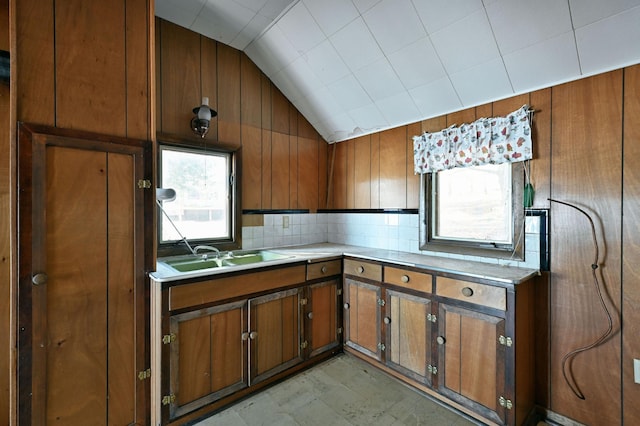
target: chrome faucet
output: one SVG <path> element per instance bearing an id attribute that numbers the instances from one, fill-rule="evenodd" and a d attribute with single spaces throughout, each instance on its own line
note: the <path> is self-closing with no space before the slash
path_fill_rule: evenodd
<path id="1" fill-rule="evenodd" d="M 216 253 L 216 257 L 219 258 L 220 256 L 220 250 L 215 247 L 207 245 L 199 245 L 195 247 L 193 251 L 195 255 L 196 254 L 200 251 L 202 250 L 206 250 L 211 251 Z M 203 259 L 207 259 L 208 255 L 206 253 L 202 255 Z"/>

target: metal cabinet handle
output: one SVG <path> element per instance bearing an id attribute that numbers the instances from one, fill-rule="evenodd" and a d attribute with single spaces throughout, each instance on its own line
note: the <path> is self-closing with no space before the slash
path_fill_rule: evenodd
<path id="1" fill-rule="evenodd" d="M 390 324 L 391 320 L 389 317 L 384 317 L 383 322 L 386 324 Z"/>
<path id="2" fill-rule="evenodd" d="M 324 274 L 327 272 L 327 268 L 326 266 L 322 266 L 320 270 L 321 273 Z"/>
<path id="3" fill-rule="evenodd" d="M 466 297 L 470 297 L 472 296 L 474 292 L 472 291 L 474 290 L 469 287 L 463 287 L 461 291 L 464 296 Z"/>
<path id="4" fill-rule="evenodd" d="M 48 280 L 48 277 L 46 273 L 38 273 L 32 276 L 32 281 L 33 285 L 39 286 L 40 285 L 46 284 Z"/>
<path id="5" fill-rule="evenodd" d="M 258 334 L 256 331 L 253 331 L 249 333 L 249 338 L 252 339 L 252 340 L 257 338 Z"/>
<path id="6" fill-rule="evenodd" d="M 243 332 L 241 335 L 242 342 L 243 341 L 245 341 L 249 339 L 249 333 L 247 332 Z"/>
<path id="7" fill-rule="evenodd" d="M 350 307 L 349 303 L 344 303 L 343 307 L 344 307 L 345 310 L 348 310 Z"/>
<path id="8" fill-rule="evenodd" d="M 446 339 L 442 336 L 438 336 L 436 340 L 439 345 L 443 345 L 446 341 Z"/>
<path id="9" fill-rule="evenodd" d="M 408 283 L 410 281 L 410 277 L 408 275 L 404 275 L 401 277 L 401 281 L 404 283 Z"/>
<path id="10" fill-rule="evenodd" d="M 313 312 L 309 312 L 307 315 L 308 319 L 313 319 Z"/>
<path id="11" fill-rule="evenodd" d="M 362 274 L 364 271 L 364 267 L 362 266 L 358 266 L 357 269 L 356 269 L 359 274 Z"/>

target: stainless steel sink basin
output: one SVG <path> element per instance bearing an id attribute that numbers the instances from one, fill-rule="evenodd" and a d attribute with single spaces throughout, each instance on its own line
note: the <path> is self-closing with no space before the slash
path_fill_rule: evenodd
<path id="1" fill-rule="evenodd" d="M 235 252 L 221 253 L 220 257 L 212 257 L 210 253 L 205 256 L 197 256 L 189 255 L 172 257 L 158 260 L 160 262 L 179 272 L 189 272 L 215 268 L 228 267 L 230 268 L 245 265 L 278 260 L 289 258 L 293 256 L 275 253 L 267 250 L 258 250 L 254 251 L 239 251 Z"/>

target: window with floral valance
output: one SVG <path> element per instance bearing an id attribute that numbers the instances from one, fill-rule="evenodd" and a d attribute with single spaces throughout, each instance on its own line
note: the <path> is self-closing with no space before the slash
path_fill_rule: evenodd
<path id="1" fill-rule="evenodd" d="M 532 145 L 530 119 L 530 110 L 526 104 L 519 109 L 509 114 L 505 117 L 481 118 L 472 123 L 449 127 L 438 132 L 428 133 L 413 137 L 414 145 L 414 171 L 418 174 L 424 174 L 459 167 L 464 167 L 524 161 L 532 158 Z"/>

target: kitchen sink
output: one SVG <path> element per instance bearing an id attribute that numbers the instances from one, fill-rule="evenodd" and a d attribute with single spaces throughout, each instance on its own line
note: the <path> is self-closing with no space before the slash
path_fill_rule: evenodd
<path id="1" fill-rule="evenodd" d="M 220 257 L 214 257 L 210 254 L 202 256 L 197 256 L 189 255 L 172 257 L 158 260 L 160 262 L 179 272 L 189 272 L 207 269 L 228 267 L 230 268 L 238 266 L 291 258 L 293 256 L 275 253 L 267 250 L 257 250 L 255 251 L 239 251 L 235 252 L 221 253 Z"/>

